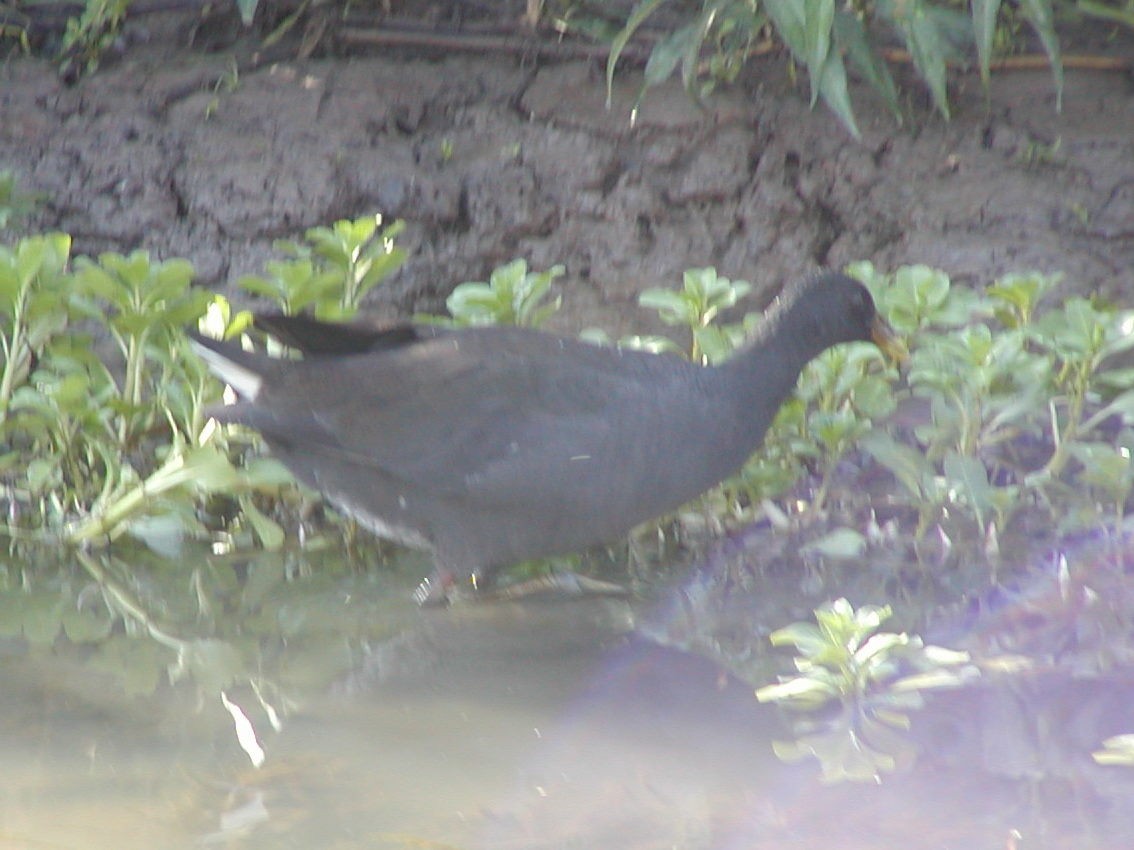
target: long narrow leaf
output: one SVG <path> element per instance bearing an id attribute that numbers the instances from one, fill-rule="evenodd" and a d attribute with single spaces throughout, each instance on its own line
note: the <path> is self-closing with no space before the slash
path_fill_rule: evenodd
<path id="1" fill-rule="evenodd" d="M 928 85 L 935 104 L 946 120 L 950 119 L 946 75 L 946 57 L 943 48 L 944 38 L 932 17 L 927 15 L 919 2 L 913 14 L 902 28 L 915 65 Z"/>
<path id="2" fill-rule="evenodd" d="M 1021 5 L 1025 16 L 1039 36 L 1050 61 L 1056 90 L 1056 111 L 1061 112 L 1063 84 L 1063 68 L 1058 38 L 1055 32 L 1052 0 L 1022 0 Z"/>
<path id="3" fill-rule="evenodd" d="M 899 125 L 903 123 L 897 88 L 888 67 L 870 41 L 869 36 L 858 15 L 849 10 L 837 10 L 834 22 L 834 33 L 837 47 L 848 57 L 853 65 L 882 97 Z"/>
<path id="4" fill-rule="evenodd" d="M 702 46 L 716 18 L 718 9 L 714 6 L 708 6 L 702 13 L 695 25 L 695 30 L 686 47 L 685 54 L 682 61 L 682 79 L 685 90 L 696 99 L 700 99 L 695 87 Z"/>
<path id="5" fill-rule="evenodd" d="M 834 17 L 834 0 L 804 0 L 804 33 L 806 44 L 806 53 L 804 59 L 809 71 L 811 86 L 811 105 L 813 108 L 823 89 L 831 43 L 831 33 Z"/>
<path id="6" fill-rule="evenodd" d="M 680 28 L 656 44 L 652 50 L 644 70 L 644 86 L 652 86 L 664 82 L 672 73 L 688 50 L 695 33 L 693 24 Z"/>
<path id="7" fill-rule="evenodd" d="M 614 71 L 619 57 L 634 33 L 648 17 L 667 0 L 642 0 L 629 17 L 626 24 L 613 40 L 607 64 L 607 109 L 611 107 Z"/>
<path id="8" fill-rule="evenodd" d="M 844 63 L 841 55 L 837 52 L 830 52 L 821 71 L 821 79 L 818 87 L 823 100 L 843 123 L 849 132 L 857 139 L 862 137 L 856 124 L 850 100 Z M 813 76 L 816 71 L 811 71 Z"/>
<path id="9" fill-rule="evenodd" d="M 972 0 L 971 7 L 974 38 L 976 45 L 982 82 L 987 94 L 990 79 L 990 68 L 993 38 L 995 31 L 996 23 L 1002 0 Z"/>
<path id="10" fill-rule="evenodd" d="M 813 106 L 818 94 L 856 139 L 860 137 L 851 106 L 842 56 L 836 51 L 830 51 L 831 32 L 834 25 L 834 4 L 825 0 L 764 0 L 764 6 L 778 33 L 799 61 L 807 65 L 811 85 Z"/>
<path id="11" fill-rule="evenodd" d="M 764 0 L 764 5 L 775 26 L 777 32 L 797 58 L 804 62 L 807 50 L 805 34 L 805 21 L 804 0 Z"/>

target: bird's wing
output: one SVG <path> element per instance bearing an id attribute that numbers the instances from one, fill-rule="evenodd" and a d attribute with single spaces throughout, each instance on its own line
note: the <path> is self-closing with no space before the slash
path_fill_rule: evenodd
<path id="1" fill-rule="evenodd" d="M 598 458 L 608 459 L 612 433 L 626 427 L 622 420 L 653 410 L 656 392 L 637 380 L 643 371 L 665 369 L 654 355 L 626 354 L 544 335 L 496 330 L 491 334 L 468 333 L 425 340 L 391 351 L 334 360 L 334 384 L 325 381 L 318 358 L 292 364 L 274 392 L 270 408 L 275 421 L 248 421 L 266 434 L 299 434 L 295 442 L 305 450 L 341 454 L 361 468 L 373 468 L 440 496 L 476 498 L 486 504 L 522 503 L 540 494 L 546 500 L 550 480 L 567 491 L 578 490 L 595 471 Z"/>

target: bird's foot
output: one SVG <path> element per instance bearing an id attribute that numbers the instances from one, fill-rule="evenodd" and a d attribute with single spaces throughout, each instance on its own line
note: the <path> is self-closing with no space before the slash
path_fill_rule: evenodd
<path id="1" fill-rule="evenodd" d="M 567 570 L 558 570 L 546 575 L 504 586 L 491 588 L 482 592 L 478 598 L 500 600 L 605 596 L 627 597 L 630 591 L 620 585 L 579 575 Z"/>
<path id="2" fill-rule="evenodd" d="M 422 581 L 413 594 L 414 601 L 421 607 L 437 607 L 451 604 L 456 601 L 485 601 L 555 599 L 601 596 L 627 597 L 630 591 L 620 585 L 580 575 L 568 570 L 557 570 L 546 575 L 502 586 L 477 580 L 476 574 L 470 576 L 467 583 L 457 581 L 451 572 L 436 572 Z"/>
<path id="3" fill-rule="evenodd" d="M 413 593 L 413 600 L 421 607 L 437 607 L 447 605 L 451 602 L 451 595 L 456 583 L 452 573 L 438 571 L 422 580 Z"/>

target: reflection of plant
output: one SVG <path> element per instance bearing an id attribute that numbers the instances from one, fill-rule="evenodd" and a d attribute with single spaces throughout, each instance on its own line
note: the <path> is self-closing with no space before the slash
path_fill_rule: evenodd
<path id="1" fill-rule="evenodd" d="M 333 681 L 356 665 L 364 647 L 377 643 L 397 630 L 407 612 L 403 595 L 373 592 L 375 576 L 361 574 L 341 558 L 322 558 L 317 573 L 301 573 L 280 553 L 260 553 L 242 557 L 238 564 L 219 557 L 208 561 L 203 547 L 187 546 L 174 563 L 127 543 L 117 556 L 80 550 L 63 564 L 54 551 L 46 563 L 10 558 L 0 571 L 0 639 L 21 638 L 29 654 L 64 659 L 111 679 L 124 700 L 148 697 L 164 687 L 194 713 L 210 707 L 215 716 L 235 724 L 239 736 L 251 733 L 250 718 L 260 728 L 279 725 L 294 708 L 296 698 L 325 692 Z M 242 737 L 239 744 L 255 759 L 256 747 Z"/>
<path id="2" fill-rule="evenodd" d="M 912 755 L 912 745 L 899 734 L 909 727 L 909 713 L 923 707 L 922 690 L 957 686 L 977 672 L 966 665 L 968 654 L 925 645 L 917 636 L 879 631 L 880 625 L 892 615 L 889 607 L 864 606 L 856 610 L 843 598 L 815 610 L 816 624 L 796 623 L 772 633 L 770 639 L 775 646 L 793 645 L 799 654 L 795 659 L 796 675 L 780 677 L 780 683 L 759 688 L 755 693 L 761 702 L 776 702 L 797 711 L 813 712 L 834 703 L 841 708 L 835 720 L 803 719 L 795 723 L 796 739 L 792 742 L 777 742 L 774 749 L 781 758 L 791 761 L 811 754 L 821 762 L 824 781 L 873 780 Z"/>
<path id="3" fill-rule="evenodd" d="M 1111 737 L 1103 741 L 1103 748 L 1093 753 L 1093 757 L 1096 762 L 1103 765 L 1112 765 L 1134 767 L 1134 734 L 1126 734 Z"/>

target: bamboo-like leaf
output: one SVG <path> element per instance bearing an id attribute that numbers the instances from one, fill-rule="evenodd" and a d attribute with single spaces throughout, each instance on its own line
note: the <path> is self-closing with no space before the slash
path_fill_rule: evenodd
<path id="1" fill-rule="evenodd" d="M 985 517 L 989 509 L 994 507 L 991 486 L 988 480 L 987 471 L 982 463 L 975 458 L 962 455 L 956 452 L 951 452 L 944 457 L 943 468 L 950 487 L 958 492 L 973 511 L 982 530 L 985 525 Z"/>
<path id="2" fill-rule="evenodd" d="M 814 106 L 821 93 L 830 104 L 830 99 L 824 89 L 831 44 L 831 34 L 834 16 L 834 0 L 804 0 L 804 35 L 806 47 L 804 59 L 809 71 L 811 90 L 810 105 Z M 831 85 L 837 85 L 837 81 L 832 81 Z M 845 91 L 845 77 L 842 84 Z M 841 57 L 839 63 L 841 67 Z"/>
<path id="3" fill-rule="evenodd" d="M 684 56 L 689 48 L 695 34 L 695 26 L 691 24 L 680 28 L 657 43 L 652 50 L 644 70 L 644 81 L 646 86 L 658 85 L 668 79 Z"/>
<path id="4" fill-rule="evenodd" d="M 899 126 L 903 123 L 897 88 L 888 67 L 870 41 L 869 35 L 861 20 L 854 12 L 846 10 L 838 10 L 835 16 L 833 29 L 837 47 L 847 55 L 853 65 L 882 97 Z"/>
<path id="5" fill-rule="evenodd" d="M 666 0 L 642 0 L 632 12 L 623 28 L 615 37 L 612 42 L 607 64 L 606 78 L 607 88 L 607 108 L 611 108 L 614 71 L 618 60 L 626 45 L 634 33 L 649 16 L 660 7 Z"/>
<path id="6" fill-rule="evenodd" d="M 688 41 L 682 61 L 682 75 L 683 85 L 687 93 L 698 100 L 699 92 L 695 89 L 702 46 L 716 18 L 718 10 L 714 4 L 707 4 L 697 22 L 691 26 L 694 30 L 692 36 Z"/>
<path id="7" fill-rule="evenodd" d="M 855 120 L 848 89 L 845 68 L 842 56 L 837 52 L 831 52 L 827 57 L 819 86 L 822 99 L 841 121 L 854 138 L 859 139 L 861 135 Z"/>
<path id="8" fill-rule="evenodd" d="M 944 39 L 934 20 L 918 8 L 902 29 L 915 64 L 921 75 L 928 85 L 935 104 L 946 120 L 950 119 L 946 75 L 946 59 L 943 47 Z"/>
<path id="9" fill-rule="evenodd" d="M 990 78 L 990 68 L 993 38 L 995 31 L 996 23 L 1002 0 L 972 0 L 971 9 L 974 34 L 979 63 L 981 79 L 987 94 Z"/>
<path id="10" fill-rule="evenodd" d="M 804 61 L 807 54 L 807 47 L 805 29 L 805 11 L 804 0 L 765 0 L 764 4 L 773 22 L 778 33 L 792 51 L 800 60 Z"/>
<path id="11" fill-rule="evenodd" d="M 1022 0 L 1021 5 L 1025 16 L 1039 36 L 1050 61 L 1056 90 L 1056 111 L 1061 112 L 1063 84 L 1064 75 L 1058 38 L 1055 31 L 1052 0 Z"/>

